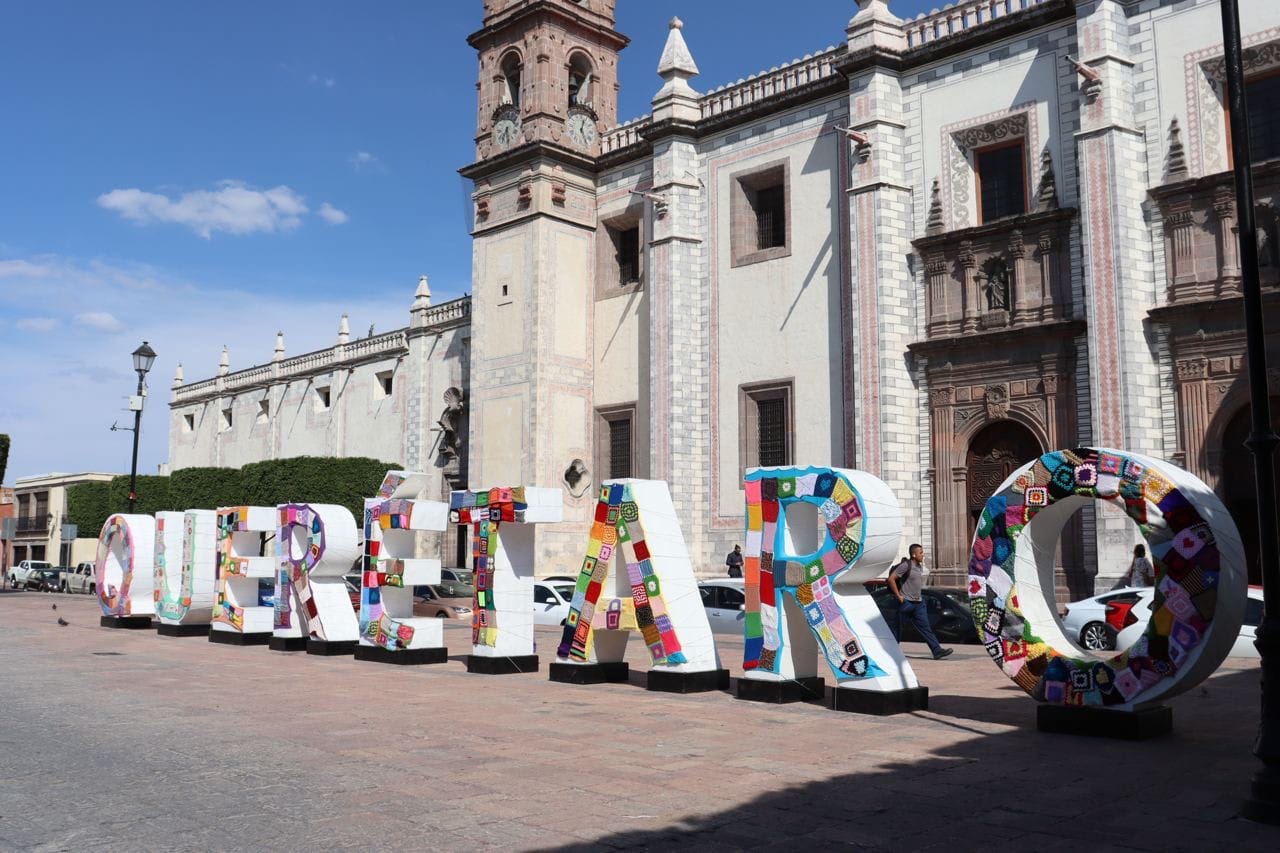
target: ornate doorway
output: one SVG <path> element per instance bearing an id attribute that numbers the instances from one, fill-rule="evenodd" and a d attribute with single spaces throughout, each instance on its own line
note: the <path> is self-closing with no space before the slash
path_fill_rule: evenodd
<path id="1" fill-rule="evenodd" d="M 1005 420 L 990 424 L 977 433 L 970 442 L 966 463 L 967 476 L 966 500 L 969 522 L 968 532 L 971 539 L 987 500 L 1014 470 L 1041 455 L 1042 451 L 1037 440 L 1029 430 L 1016 422 Z"/>
<path id="2" fill-rule="evenodd" d="M 1256 491 L 1253 454 L 1244 444 L 1251 432 L 1251 408 L 1247 404 L 1231 418 L 1223 432 L 1222 449 L 1221 495 L 1238 528 L 1243 541 L 1250 584 L 1261 584 Z M 1271 397 L 1273 428 L 1280 428 L 1280 397 Z M 1272 460 L 1280 477 L 1280 457 Z"/>

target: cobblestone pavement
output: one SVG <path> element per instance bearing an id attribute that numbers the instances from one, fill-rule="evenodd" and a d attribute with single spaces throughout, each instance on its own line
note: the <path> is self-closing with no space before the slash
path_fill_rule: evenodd
<path id="1" fill-rule="evenodd" d="M 451 624 L 445 633 L 453 658 L 442 666 L 406 667 L 210 644 L 205 640 L 99 628 L 97 603 L 85 596 L 0 593 L 0 850 L 504 849 L 694 847 L 700 850 L 828 847 L 969 850 L 1280 848 L 1280 832 L 1233 817 L 1256 763 L 1249 752 L 1258 717 L 1257 663 L 1232 661 L 1203 687 L 1173 701 L 1175 736 L 1143 744 L 1040 734 L 1034 730 L 1035 704 L 1000 674 L 978 647 L 962 648 L 948 661 L 927 660 L 923 647 L 907 647 L 922 681 L 930 687 L 930 711 L 884 719 L 832 712 L 817 704 L 770 706 L 738 701 L 721 692 L 682 696 L 647 692 L 638 684 L 574 686 L 548 682 L 546 665 L 557 631 L 539 630 L 544 669 L 536 675 L 468 676 L 459 656 L 468 650 L 469 629 Z M 740 641 L 721 644 L 727 666 L 740 656 Z M 631 641 L 633 672 L 644 670 L 643 646 Z"/>

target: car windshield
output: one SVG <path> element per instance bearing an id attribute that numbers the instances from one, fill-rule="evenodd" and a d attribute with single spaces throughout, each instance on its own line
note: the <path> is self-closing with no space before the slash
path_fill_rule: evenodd
<path id="1" fill-rule="evenodd" d="M 38 570 L 48 569 L 52 567 L 52 564 L 48 562 L 33 561 L 29 564 L 31 569 Z"/>
<path id="2" fill-rule="evenodd" d="M 451 571 L 459 583 L 469 585 L 474 585 L 474 573 L 470 571 L 455 569 L 449 571 Z"/>
<path id="3" fill-rule="evenodd" d="M 572 600 L 575 590 L 575 585 L 569 584 L 557 584 L 552 586 L 558 595 L 567 602 Z"/>

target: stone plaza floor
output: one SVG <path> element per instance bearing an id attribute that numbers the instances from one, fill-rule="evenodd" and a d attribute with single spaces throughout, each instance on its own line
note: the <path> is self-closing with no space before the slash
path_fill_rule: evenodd
<path id="1" fill-rule="evenodd" d="M 85 596 L 0 592 L 0 850 L 544 849 L 689 848 L 701 850 L 863 848 L 902 850 L 1280 849 L 1280 829 L 1243 822 L 1234 816 L 1257 763 L 1249 751 L 1259 718 L 1257 661 L 1231 660 L 1201 687 L 1173 700 L 1174 735 L 1139 743 L 1037 733 L 1034 703 L 1000 673 L 978 646 L 959 647 L 951 659 L 935 663 L 922 646 L 907 644 L 920 680 L 930 688 L 930 711 L 885 718 L 833 712 L 818 704 L 767 705 L 738 701 L 725 691 L 681 696 L 643 690 L 643 645 L 631 641 L 632 684 L 577 686 L 548 682 L 547 671 L 559 630 L 539 629 L 542 669 L 538 674 L 486 676 L 465 673 L 469 626 L 448 625 L 449 663 L 414 668 L 307 655 L 99 628 L 97 601 Z M 739 676 L 741 640 L 720 638 L 724 664 Z"/>

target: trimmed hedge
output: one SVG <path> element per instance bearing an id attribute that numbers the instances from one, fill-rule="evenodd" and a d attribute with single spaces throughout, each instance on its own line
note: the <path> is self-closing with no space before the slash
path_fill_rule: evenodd
<path id="1" fill-rule="evenodd" d="M 349 508 L 359 525 L 363 516 L 363 500 L 375 495 L 387 471 L 401 469 L 400 465 L 362 457 L 341 458 L 296 457 L 248 464 L 241 468 L 182 468 L 170 476 L 140 475 L 137 481 L 138 500 L 134 511 L 145 515 L 167 510 L 204 509 L 242 505 L 273 506 L 283 503 L 296 502 L 339 504 Z M 78 525 L 81 537 L 95 537 L 111 513 L 127 511 L 129 476 L 121 474 L 107 483 L 80 483 L 68 489 L 68 521 Z"/>
<path id="2" fill-rule="evenodd" d="M 111 482 L 91 482 L 70 486 L 67 491 L 67 504 L 66 521 L 77 525 L 79 536 L 95 539 L 111 512 Z"/>

